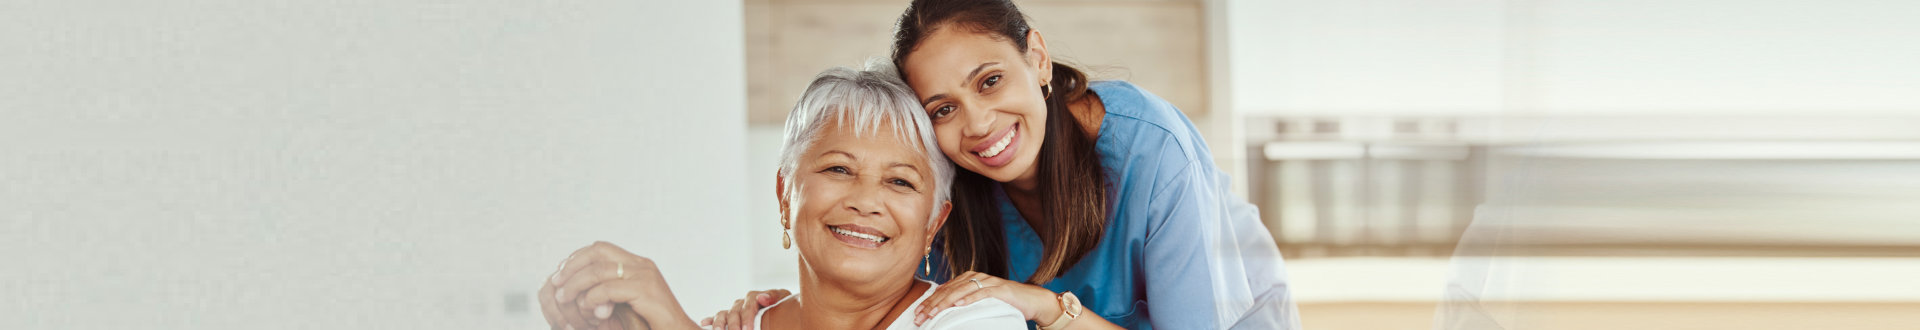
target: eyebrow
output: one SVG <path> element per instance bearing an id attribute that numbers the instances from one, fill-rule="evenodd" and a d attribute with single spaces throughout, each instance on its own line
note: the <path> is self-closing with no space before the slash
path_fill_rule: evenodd
<path id="1" fill-rule="evenodd" d="M 824 157 L 824 156 L 837 153 L 854 160 L 858 160 L 858 157 L 850 153 L 844 151 L 836 150 L 829 150 L 821 153 L 818 157 Z"/>
<path id="2" fill-rule="evenodd" d="M 912 164 L 899 162 L 895 162 L 890 164 L 889 163 L 889 168 L 901 167 L 905 167 L 911 169 L 916 173 L 918 173 L 918 167 Z"/>
<path id="3" fill-rule="evenodd" d="M 888 165 L 888 168 L 905 167 L 910 169 L 913 173 L 918 174 L 919 172 L 919 168 L 911 163 L 897 162 L 893 162 Z M 847 152 L 839 150 L 829 150 L 822 153 L 819 155 L 823 157 L 830 154 L 839 154 L 857 161 L 859 158 Z"/>
<path id="4" fill-rule="evenodd" d="M 999 62 L 987 62 L 978 66 L 970 72 L 968 74 L 960 84 L 964 86 L 971 82 L 980 73 L 987 67 L 999 64 Z M 928 104 L 943 99 L 948 98 L 948 94 L 937 94 L 929 97 L 921 102 L 923 104 Z"/>

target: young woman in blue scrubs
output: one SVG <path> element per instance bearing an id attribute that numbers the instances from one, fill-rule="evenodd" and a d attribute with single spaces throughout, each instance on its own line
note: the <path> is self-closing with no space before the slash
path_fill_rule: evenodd
<path id="1" fill-rule="evenodd" d="M 1176 329 L 1297 329 L 1299 321 L 1286 287 L 1282 258 L 1253 206 L 1229 192 L 1229 178 L 1214 165 L 1208 148 L 1190 121 L 1170 103 L 1134 85 L 1120 81 L 1089 81 L 1081 71 L 1052 60 L 1040 33 L 1031 29 L 1014 4 L 1006 0 L 914 0 L 899 22 L 892 58 L 932 119 L 940 148 L 959 168 L 953 192 L 953 211 L 929 260 L 929 278 L 946 283 L 920 305 L 923 315 L 990 297 L 1010 303 L 1042 329 L 1153 328 Z M 756 292 L 714 320 L 725 320 L 774 298 Z"/>

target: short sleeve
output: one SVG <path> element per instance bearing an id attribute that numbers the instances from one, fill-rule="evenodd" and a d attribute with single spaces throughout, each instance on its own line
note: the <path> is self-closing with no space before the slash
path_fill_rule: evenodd
<path id="1" fill-rule="evenodd" d="M 1231 195 L 1220 178 L 1215 178 L 1199 162 L 1188 161 L 1169 164 L 1166 176 L 1154 185 L 1148 236 L 1144 245 L 1146 297 L 1154 328 L 1227 328 L 1298 329 L 1292 303 L 1286 291 L 1277 248 L 1251 205 Z"/>

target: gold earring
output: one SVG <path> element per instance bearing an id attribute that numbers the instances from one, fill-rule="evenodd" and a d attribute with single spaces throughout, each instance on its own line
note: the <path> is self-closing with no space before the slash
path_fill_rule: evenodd
<path id="1" fill-rule="evenodd" d="M 923 272 L 927 274 L 926 277 L 931 277 L 930 266 L 930 252 L 931 248 L 930 246 L 926 249 L 926 253 L 923 256 Z"/>
<path id="2" fill-rule="evenodd" d="M 1047 99 L 1050 98 L 1051 90 L 1050 85 L 1042 84 L 1041 89 L 1043 93 L 1043 99 Z"/>
<path id="3" fill-rule="evenodd" d="M 783 214 L 781 221 L 783 227 L 782 234 L 782 243 L 783 249 L 791 249 L 791 242 L 789 225 L 789 221 L 785 215 Z"/>

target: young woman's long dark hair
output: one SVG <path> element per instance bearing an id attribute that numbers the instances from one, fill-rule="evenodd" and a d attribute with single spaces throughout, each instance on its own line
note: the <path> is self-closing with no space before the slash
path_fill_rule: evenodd
<path id="1" fill-rule="evenodd" d="M 1058 61 L 1052 63 L 1051 93 L 1046 100 L 1047 119 L 1037 162 L 1037 194 L 1042 206 L 1037 221 L 1030 221 L 1043 243 L 1043 254 L 1035 273 L 1025 281 L 1034 284 L 1044 284 L 1059 276 L 1093 249 L 1104 235 L 1109 211 L 1106 177 L 1093 140 L 1068 108 L 1069 104 L 1090 96 L 1086 74 Z M 952 194 L 953 209 L 939 236 L 946 259 L 949 278 L 969 270 L 1005 278 L 1010 277 L 1008 255 L 999 209 L 992 202 L 993 181 L 975 172 L 963 169 L 957 172 Z M 1027 51 L 1029 26 L 1024 16 L 1010 0 L 914 0 L 898 22 L 892 58 L 904 78 L 904 59 L 934 28 L 957 27 L 990 34 L 1008 41 L 1023 54 Z"/>

